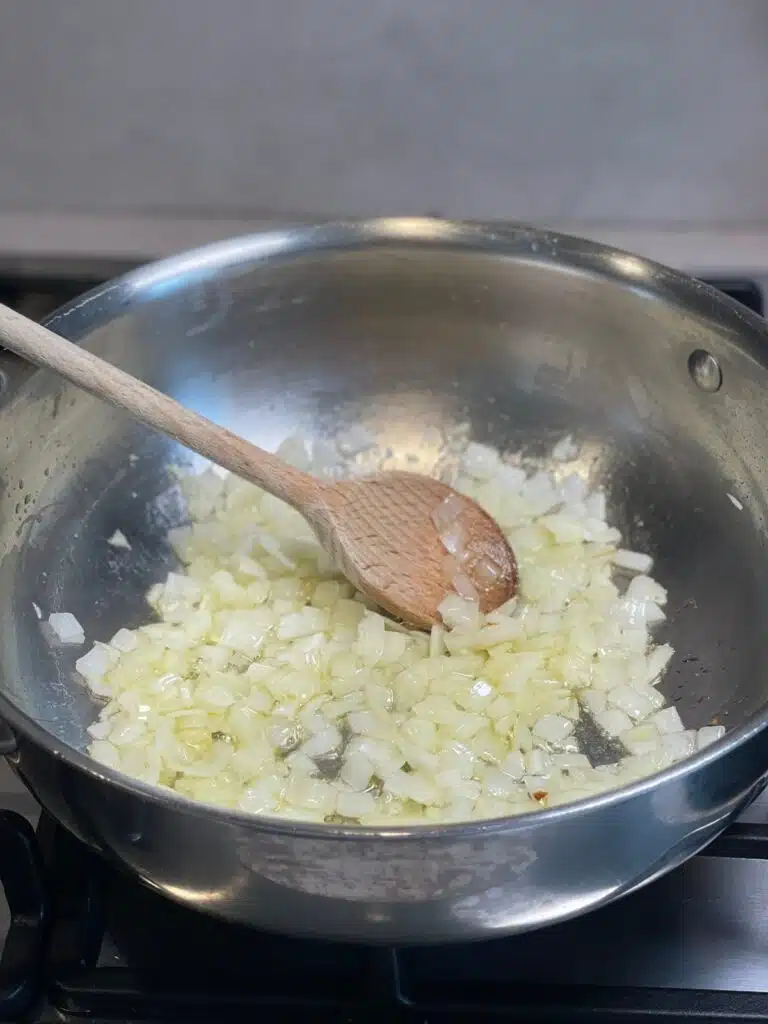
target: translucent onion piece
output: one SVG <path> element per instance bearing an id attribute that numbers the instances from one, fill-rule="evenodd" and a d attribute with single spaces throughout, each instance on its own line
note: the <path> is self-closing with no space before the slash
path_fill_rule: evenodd
<path id="1" fill-rule="evenodd" d="M 63 644 L 81 644 L 85 642 L 85 633 L 82 626 L 73 614 L 67 612 L 51 613 L 48 619 L 48 624 L 58 641 Z"/>

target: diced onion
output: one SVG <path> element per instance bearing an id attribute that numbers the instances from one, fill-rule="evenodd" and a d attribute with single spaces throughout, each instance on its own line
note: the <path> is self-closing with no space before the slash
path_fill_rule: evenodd
<path id="1" fill-rule="evenodd" d="M 113 534 L 108 538 L 107 543 L 116 548 L 122 548 L 127 550 L 131 550 L 132 546 L 124 534 L 121 530 L 115 530 Z"/>
<path id="2" fill-rule="evenodd" d="M 50 613 L 48 623 L 57 640 L 63 644 L 81 644 L 85 642 L 85 633 L 83 627 L 74 615 L 68 612 Z"/>
<path id="3" fill-rule="evenodd" d="M 110 639 L 110 645 L 117 650 L 126 653 L 136 648 L 139 644 L 139 640 L 135 631 L 122 628 Z"/>
<path id="4" fill-rule="evenodd" d="M 497 451 L 487 446 L 471 442 L 467 447 L 462 458 L 462 467 L 469 476 L 477 480 L 490 480 L 497 474 L 500 463 L 500 459 Z"/>
<path id="5" fill-rule="evenodd" d="M 460 572 L 455 572 L 451 579 L 452 585 L 457 594 L 469 601 L 476 602 L 478 599 L 478 595 L 473 584 L 471 579 L 465 574 Z"/>
<path id="6" fill-rule="evenodd" d="M 438 533 L 445 536 L 447 532 L 457 525 L 462 515 L 464 503 L 458 494 L 452 493 L 435 508 L 431 516 Z M 449 551 L 452 550 L 445 544 Z"/>
<path id="7" fill-rule="evenodd" d="M 615 552 L 613 559 L 615 565 L 621 568 L 638 573 L 647 574 L 651 569 L 653 565 L 653 559 L 647 554 L 621 549 Z"/>
<path id="8" fill-rule="evenodd" d="M 665 734 L 670 734 L 684 731 L 684 725 L 676 708 L 672 706 L 661 709 L 650 718 L 660 733 Z"/>
<path id="9" fill-rule="evenodd" d="M 185 568 L 152 587 L 147 597 L 158 620 L 135 629 L 119 629 L 108 643 L 96 643 L 75 665 L 90 690 L 106 702 L 89 731 L 90 755 L 103 764 L 188 797 L 253 814 L 281 815 L 295 820 L 373 823 L 456 821 L 522 813 L 594 795 L 658 771 L 722 737 L 721 725 L 689 731 L 657 686 L 674 652 L 670 644 L 654 645 L 651 632 L 664 620 L 665 589 L 649 575 L 653 564 L 649 555 L 621 548 L 621 534 L 607 522 L 607 497 L 576 473 L 525 471 L 488 446 L 458 441 L 450 451 L 459 458 L 453 494 L 431 512 L 445 550 L 447 579 L 454 587 L 438 608 L 442 621 L 427 636 L 386 619 L 339 577 L 299 514 L 244 481 L 212 471 L 179 477 L 191 522 L 168 537 Z M 463 494 L 475 499 L 497 520 L 517 555 L 521 578 L 518 596 L 487 615 L 481 614 L 477 594 L 463 567 L 471 556 L 473 580 L 492 582 L 499 569 L 479 552 L 468 554 L 462 524 Z M 298 436 L 285 440 L 278 453 L 291 464 L 320 476 L 337 477 L 351 464 L 370 472 L 374 457 L 392 458 L 363 428 L 351 427 L 336 439 L 308 445 Z M 581 707 L 628 751 L 615 765 L 592 766 L 577 726 Z M 84 636 L 74 616 L 57 612 L 47 620 L 60 642 L 83 642 Z M 571 461 L 579 450 L 565 437 L 552 451 L 553 462 Z M 633 575 L 626 588 L 611 576 L 615 568 Z M 125 547 L 117 530 L 108 543 Z"/>
<path id="10" fill-rule="evenodd" d="M 662 749 L 672 761 L 677 761 L 689 756 L 694 752 L 696 745 L 696 733 L 690 730 L 686 730 L 682 732 L 669 733 L 662 736 Z"/>
<path id="11" fill-rule="evenodd" d="M 574 723 L 565 717 L 555 714 L 545 714 L 533 726 L 533 735 L 548 743 L 560 744 L 574 731 Z"/>
<path id="12" fill-rule="evenodd" d="M 654 709 L 654 704 L 650 698 L 626 683 L 608 691 L 607 697 L 608 703 L 629 715 L 634 721 L 639 721 L 649 716 Z"/>
<path id="13" fill-rule="evenodd" d="M 595 720 L 600 726 L 609 736 L 618 737 L 624 732 L 628 731 L 632 726 L 632 722 L 626 713 L 622 709 L 615 708 L 609 708 L 595 716 Z"/>
<path id="14" fill-rule="evenodd" d="M 696 737 L 696 744 L 698 751 L 722 738 L 725 734 L 725 727 L 717 725 L 703 727 L 698 730 Z"/>

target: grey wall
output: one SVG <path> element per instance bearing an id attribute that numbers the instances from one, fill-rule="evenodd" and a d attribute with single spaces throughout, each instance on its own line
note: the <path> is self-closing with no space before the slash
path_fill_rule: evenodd
<path id="1" fill-rule="evenodd" d="M 617 221 L 768 222 L 768 0 L 204 0 L 5 0 L 0 9 L 0 211 L 76 211 L 237 216 L 435 211 L 455 215 Z"/>

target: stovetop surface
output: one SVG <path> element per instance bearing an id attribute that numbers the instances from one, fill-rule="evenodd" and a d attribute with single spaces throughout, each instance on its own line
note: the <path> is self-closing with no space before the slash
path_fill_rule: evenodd
<path id="1" fill-rule="evenodd" d="M 747 817 L 763 819 L 760 823 L 740 822 L 705 852 L 642 891 L 576 920 L 530 934 L 473 944 L 392 949 L 291 938 L 224 923 L 172 903 L 113 867 L 43 815 L 38 835 L 48 900 L 47 918 L 35 914 L 33 899 L 13 919 L 0 965 L 0 1018 L 40 1024 L 76 1020 L 136 1022 L 253 1020 L 338 1022 L 407 1021 L 416 1024 L 485 1020 L 568 1022 L 691 1021 L 768 1022 L 768 849 L 767 800 L 761 800 Z M 0 812 L 0 844 L 9 851 L 14 828 L 28 837 L 26 822 L 11 812 Z M 0 856 L 0 869 L 11 906 L 20 902 L 5 874 L 8 852 Z"/>
<path id="2" fill-rule="evenodd" d="M 679 869 L 633 895 L 579 919 L 524 936 L 435 948 L 378 949 L 276 936 L 220 922 L 173 904 L 110 866 L 43 815 L 36 838 L 27 822 L 10 812 L 0 812 L 0 875 L 12 915 L 0 962 L 0 1019 L 40 1024 L 75 1020 L 135 1022 L 173 1021 L 361 1021 L 464 1022 L 490 1020 L 572 1022 L 683 1021 L 768 1022 L 768 794 L 762 795 L 724 837 Z M 47 274 L 0 272 L 0 299 L 37 319 L 99 282 L 106 275 L 86 266 L 69 275 L 60 267 Z M 712 282 L 762 314 L 762 284 L 747 277 Z"/>

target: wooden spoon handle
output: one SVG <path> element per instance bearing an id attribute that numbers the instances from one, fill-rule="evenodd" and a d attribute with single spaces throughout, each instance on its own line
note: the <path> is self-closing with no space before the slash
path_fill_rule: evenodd
<path id="1" fill-rule="evenodd" d="M 300 510 L 318 495 L 323 485 L 312 477 L 291 467 L 280 459 L 187 408 L 138 379 L 0 303 L 0 344 L 37 365 L 52 370 L 84 390 L 127 412 L 137 420 L 177 440 L 190 449 L 256 484 Z"/>

